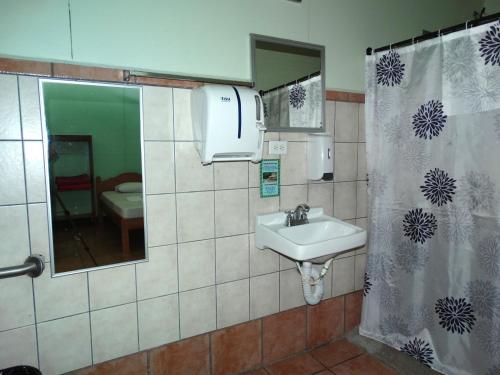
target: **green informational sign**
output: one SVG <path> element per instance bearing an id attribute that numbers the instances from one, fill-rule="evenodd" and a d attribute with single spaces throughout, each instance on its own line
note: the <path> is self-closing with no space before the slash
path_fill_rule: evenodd
<path id="1" fill-rule="evenodd" d="M 271 160 L 262 160 L 260 166 L 260 194 L 261 198 L 272 197 L 279 196 L 280 192 L 280 159 L 273 159 Z"/>

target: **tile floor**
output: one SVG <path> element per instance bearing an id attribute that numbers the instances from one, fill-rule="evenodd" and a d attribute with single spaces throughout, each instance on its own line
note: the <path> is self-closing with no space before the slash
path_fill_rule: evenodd
<path id="1" fill-rule="evenodd" d="M 309 352 L 305 352 L 297 354 L 286 359 L 272 364 L 260 369 L 244 373 L 246 375 L 325 375 L 329 374 L 340 375 L 398 375 L 397 371 L 389 367 L 381 361 L 373 356 L 365 352 L 365 350 L 351 343 L 345 339 L 340 339 Z"/>

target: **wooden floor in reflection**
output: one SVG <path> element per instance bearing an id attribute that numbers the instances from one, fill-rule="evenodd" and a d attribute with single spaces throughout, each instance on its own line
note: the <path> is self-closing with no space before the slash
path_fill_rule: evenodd
<path id="1" fill-rule="evenodd" d="M 81 269 L 108 265 L 118 263 L 137 260 L 144 259 L 145 255 L 144 246 L 144 230 L 138 230 L 130 231 L 130 252 L 127 254 L 122 251 L 120 229 L 110 221 L 105 218 L 100 222 L 96 220 L 84 219 L 74 220 L 78 235 L 72 228 L 69 221 L 58 221 L 53 223 L 55 262 L 56 273 L 66 272 Z M 88 251 L 85 248 L 83 242 L 87 243 Z"/>

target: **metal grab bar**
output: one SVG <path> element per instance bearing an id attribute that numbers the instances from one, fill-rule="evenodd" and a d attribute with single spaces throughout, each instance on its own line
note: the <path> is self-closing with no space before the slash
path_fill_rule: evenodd
<path id="1" fill-rule="evenodd" d="M 40 276 L 43 272 L 45 267 L 44 258 L 42 255 L 32 255 L 28 257 L 23 265 L 0 268 L 0 279 L 14 277 L 23 275 L 27 275 L 33 278 Z"/>

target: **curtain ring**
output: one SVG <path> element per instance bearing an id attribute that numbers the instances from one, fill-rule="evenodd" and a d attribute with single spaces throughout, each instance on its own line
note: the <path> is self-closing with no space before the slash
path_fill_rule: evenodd
<path id="1" fill-rule="evenodd" d="M 469 21 L 468 19 L 465 24 L 465 30 L 469 29 L 468 28 L 468 25 Z"/>

